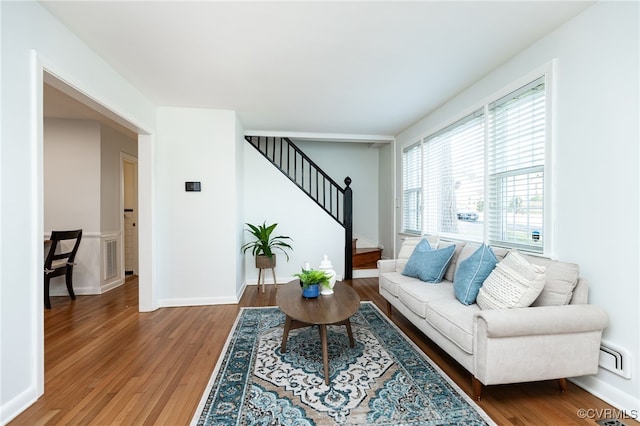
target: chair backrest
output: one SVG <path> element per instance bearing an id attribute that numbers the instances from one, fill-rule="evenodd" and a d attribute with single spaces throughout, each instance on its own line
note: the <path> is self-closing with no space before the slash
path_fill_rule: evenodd
<path id="1" fill-rule="evenodd" d="M 53 261 L 63 259 L 67 259 L 67 263 L 73 264 L 82 236 L 82 230 L 60 231 L 52 231 L 50 239 L 51 245 L 45 261 L 44 269 L 51 269 Z M 75 243 L 70 251 L 63 251 L 59 253 L 55 253 L 60 241 L 71 240 L 75 239 Z"/>

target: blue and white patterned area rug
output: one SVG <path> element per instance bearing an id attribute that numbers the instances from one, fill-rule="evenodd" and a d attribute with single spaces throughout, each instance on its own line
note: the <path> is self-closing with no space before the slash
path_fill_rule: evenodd
<path id="1" fill-rule="evenodd" d="M 192 425 L 460 425 L 496 424 L 412 342 L 370 302 L 363 302 L 357 313 L 351 317 L 352 330 L 356 345 L 351 349 L 345 326 L 328 326 L 330 385 L 325 385 L 318 327 L 309 327 L 293 330 L 289 334 L 286 354 L 280 351 L 285 316 L 277 307 L 263 308 L 242 308 L 192 421 Z"/>

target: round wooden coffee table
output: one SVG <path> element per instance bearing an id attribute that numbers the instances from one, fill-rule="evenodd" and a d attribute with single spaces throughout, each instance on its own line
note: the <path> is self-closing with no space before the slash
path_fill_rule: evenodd
<path id="1" fill-rule="evenodd" d="M 360 305 L 360 297 L 353 288 L 341 282 L 336 282 L 333 295 L 322 295 L 314 299 L 305 299 L 302 295 L 302 291 L 298 279 L 281 286 L 277 291 L 276 301 L 279 307 L 286 315 L 281 348 L 282 353 L 286 352 L 286 347 L 289 331 L 298 328 L 317 325 L 319 329 L 323 356 L 325 383 L 329 386 L 328 350 L 326 325 L 345 325 L 350 342 L 351 347 L 355 347 L 349 318 L 357 311 Z"/>

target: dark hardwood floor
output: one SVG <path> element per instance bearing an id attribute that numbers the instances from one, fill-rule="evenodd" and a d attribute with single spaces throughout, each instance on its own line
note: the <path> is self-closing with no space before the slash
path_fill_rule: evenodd
<path id="1" fill-rule="evenodd" d="M 275 306 L 275 286 L 268 285 L 265 293 L 258 292 L 256 286 L 248 286 L 239 305 L 226 305 L 159 309 L 148 313 L 138 313 L 138 282 L 136 276 L 128 278 L 125 285 L 100 296 L 78 296 L 75 302 L 66 297 L 52 297 L 52 310 L 45 310 L 45 394 L 33 405 L 12 421 L 9 425 L 185 425 L 190 422 L 241 306 Z M 484 389 L 480 405 L 499 425 L 596 425 L 595 420 L 578 418 L 578 409 L 604 409 L 612 407 L 571 383 L 563 395 L 554 381 L 514 385 L 492 386 Z M 470 396 L 471 381 L 468 373 L 399 314 L 394 312 L 391 319 Z M 385 303 L 377 291 L 377 278 L 355 279 L 350 282 L 364 300 L 371 300 L 384 311 Z M 624 419 L 624 425 L 638 425 L 633 420 Z"/>

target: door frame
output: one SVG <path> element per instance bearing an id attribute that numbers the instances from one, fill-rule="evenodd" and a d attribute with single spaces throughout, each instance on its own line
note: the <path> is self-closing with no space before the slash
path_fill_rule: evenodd
<path id="1" fill-rule="evenodd" d="M 91 94 L 79 83 L 72 83 L 73 79 L 42 58 L 36 51 L 33 51 L 32 70 L 32 89 L 35 96 L 34 102 L 39 106 L 32 109 L 32 116 L 35 129 L 36 174 L 36 181 L 37 212 L 34 226 L 36 237 L 42 240 L 43 230 L 43 90 L 44 81 L 84 104 L 138 134 L 138 222 L 142 225 L 138 226 L 139 312 L 149 312 L 158 308 L 157 293 L 155 286 L 155 253 L 153 241 L 154 226 L 155 222 L 153 216 L 155 197 L 153 193 L 154 183 L 153 170 L 155 170 L 154 151 L 154 137 L 151 132 L 129 120 L 124 114 L 117 112 L 124 109 L 107 105 Z M 43 251 L 41 246 L 36 255 L 36 264 L 43 264 Z M 43 291 L 39 280 L 36 286 L 40 295 Z M 39 301 L 43 308 L 43 300 Z"/>
<path id="2" fill-rule="evenodd" d="M 126 278 L 125 271 L 126 273 L 126 232 L 124 216 L 125 202 L 124 204 L 125 194 L 125 184 L 124 173 L 125 163 L 131 163 L 134 167 L 134 185 L 135 197 L 138 198 L 138 158 L 123 152 L 120 152 L 120 224 L 121 244 L 122 249 L 120 254 L 120 258 L 122 271 L 122 276 Z M 136 239 L 136 258 L 133 271 L 136 276 L 139 272 L 139 234 Z M 136 200 L 135 210 L 136 222 L 139 226 L 139 213 L 138 200 Z M 136 234 L 138 234 L 138 229 L 136 224 Z"/>
<path id="3" fill-rule="evenodd" d="M 44 114 L 43 110 L 45 81 L 53 86 L 106 116 L 113 119 L 138 134 L 138 220 L 144 224 L 138 229 L 139 237 L 139 312 L 153 311 L 158 308 L 155 281 L 154 219 L 153 212 L 155 208 L 154 183 L 155 158 L 154 153 L 154 136 L 152 131 L 126 118 L 129 114 L 117 113 L 127 108 L 109 104 L 90 94 L 85 83 L 74 77 L 68 69 L 64 69 L 49 61 L 35 50 L 31 50 L 30 66 L 31 110 L 31 122 L 30 143 L 33 154 L 31 162 L 32 183 L 30 190 L 34 207 L 30 217 L 32 236 L 30 255 L 32 265 L 44 265 L 44 253 L 42 241 L 44 233 L 44 201 L 43 197 L 44 183 L 43 177 L 44 157 Z M 31 358 L 31 369 L 33 373 L 36 397 L 44 393 L 44 312 L 42 273 L 37 273 L 37 267 L 29 274 L 32 293 L 36 295 L 32 303 L 32 317 L 34 326 L 29 336 L 35 352 Z"/>

